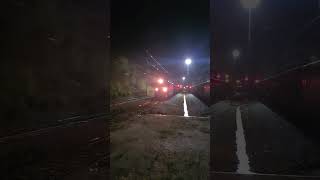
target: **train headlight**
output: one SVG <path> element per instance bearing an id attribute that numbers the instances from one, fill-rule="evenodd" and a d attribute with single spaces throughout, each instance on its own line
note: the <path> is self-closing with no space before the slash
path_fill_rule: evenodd
<path id="1" fill-rule="evenodd" d="M 162 88 L 163 92 L 167 92 L 168 90 L 168 88 L 166 87 L 164 87 Z"/>
<path id="2" fill-rule="evenodd" d="M 159 80 L 158 78 L 158 83 L 161 84 L 163 84 L 164 81 L 161 77 Z"/>
<path id="3" fill-rule="evenodd" d="M 159 89 L 157 88 L 155 88 L 155 91 L 159 91 Z"/>

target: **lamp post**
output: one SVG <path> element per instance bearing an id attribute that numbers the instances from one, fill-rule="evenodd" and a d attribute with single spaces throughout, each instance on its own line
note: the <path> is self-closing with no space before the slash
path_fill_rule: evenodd
<path id="1" fill-rule="evenodd" d="M 248 9 L 248 60 L 250 65 L 251 55 L 251 47 L 252 31 L 252 9 L 255 9 L 258 5 L 260 2 L 260 0 L 240 0 L 243 7 L 243 8 Z"/>
<path id="2" fill-rule="evenodd" d="M 192 62 L 193 61 L 189 58 L 188 57 L 185 61 L 185 63 L 187 66 L 187 75 L 189 75 L 189 67 Z"/>
<path id="3" fill-rule="evenodd" d="M 260 2 L 260 0 L 241 0 L 242 6 L 246 9 L 248 9 L 248 40 L 250 43 L 251 39 L 251 29 L 252 13 L 252 9 L 255 9 L 258 5 Z"/>

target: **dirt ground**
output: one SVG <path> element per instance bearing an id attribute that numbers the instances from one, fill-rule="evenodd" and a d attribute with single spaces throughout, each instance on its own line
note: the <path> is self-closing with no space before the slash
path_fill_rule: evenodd
<path id="1" fill-rule="evenodd" d="M 111 132 L 110 136 L 111 146 L 110 152 L 111 170 L 111 179 L 116 180 L 140 180 L 149 179 L 162 180 L 169 179 L 200 180 L 208 178 L 209 168 L 209 154 L 210 132 L 209 119 L 202 117 L 187 117 L 172 115 L 131 114 L 127 115 L 120 115 L 114 118 L 111 124 Z"/>

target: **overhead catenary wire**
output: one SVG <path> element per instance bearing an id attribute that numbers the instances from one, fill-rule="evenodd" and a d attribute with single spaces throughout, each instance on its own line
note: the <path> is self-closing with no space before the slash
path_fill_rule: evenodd
<path id="1" fill-rule="evenodd" d="M 165 72 L 165 73 L 169 74 L 169 73 L 166 68 L 165 69 L 163 65 L 160 64 L 162 63 L 158 63 L 160 62 L 153 56 L 152 55 L 149 50 L 145 49 L 147 50 L 145 50 L 147 54 L 150 58 L 152 60 L 154 61 L 152 62 L 156 62 L 155 63 L 159 68 L 157 69 L 163 69 L 161 70 Z"/>

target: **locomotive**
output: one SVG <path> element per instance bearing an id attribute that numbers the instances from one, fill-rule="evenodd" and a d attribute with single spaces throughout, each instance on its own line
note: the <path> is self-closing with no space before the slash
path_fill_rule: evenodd
<path id="1" fill-rule="evenodd" d="M 169 81 L 167 77 L 163 76 L 159 76 L 158 78 L 153 79 L 152 85 L 154 89 L 154 98 L 161 100 L 165 100 L 172 96 L 174 93 L 174 88 L 173 84 Z"/>

